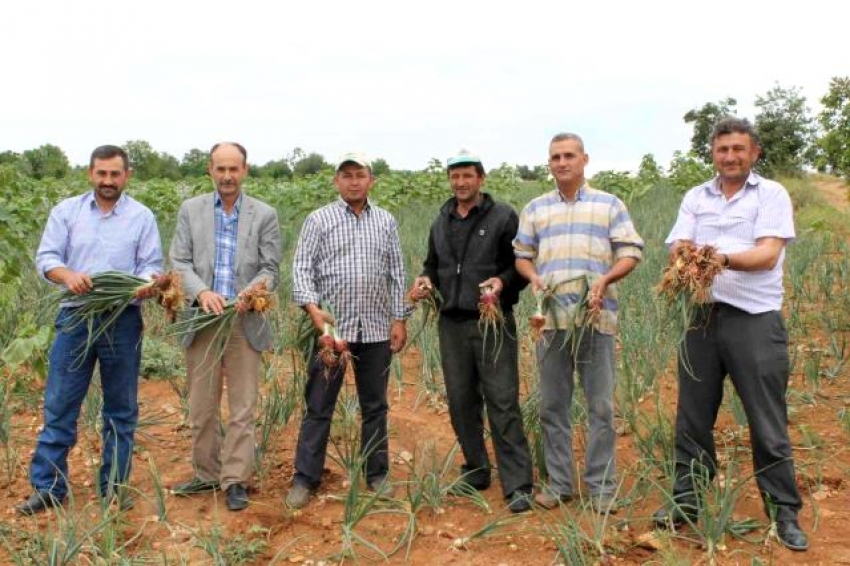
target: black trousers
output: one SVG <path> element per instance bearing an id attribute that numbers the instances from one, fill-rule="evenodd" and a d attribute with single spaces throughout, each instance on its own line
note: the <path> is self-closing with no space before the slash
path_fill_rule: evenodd
<path id="1" fill-rule="evenodd" d="M 787 429 L 787 407 L 785 398 L 789 375 L 787 334 L 780 313 L 773 311 L 754 315 L 723 303 L 716 303 L 697 314 L 694 326 L 686 335 L 684 353 L 679 356 L 679 391 L 676 427 L 676 479 L 673 492 L 677 499 L 692 497 L 693 483 L 690 474 L 694 460 L 706 467 L 711 478 L 716 473 L 717 463 L 715 446 L 712 432 L 723 395 L 723 380 L 729 375 L 740 398 L 748 420 L 757 483 L 763 497 L 776 506 L 776 520 L 795 519 L 802 504 L 795 480 L 791 446 Z"/>
<path id="2" fill-rule="evenodd" d="M 389 371 L 392 356 L 388 341 L 372 343 L 350 343 L 356 386 L 361 413 L 361 452 L 367 453 L 365 475 L 368 483 L 385 477 L 389 469 L 387 427 L 387 391 Z M 324 366 L 316 356 L 308 365 L 308 378 L 305 388 L 306 411 L 301 424 L 296 452 L 294 481 L 315 489 L 320 484 L 325 462 L 327 448 L 335 406 L 344 378 L 345 368 L 340 366 L 332 373 L 326 376 Z"/>
<path id="3" fill-rule="evenodd" d="M 465 479 L 473 484 L 490 484 L 490 463 L 484 439 L 483 413 L 486 408 L 503 494 L 507 497 L 517 490 L 531 492 L 533 479 L 531 459 L 519 404 L 519 387 L 516 330 L 513 315 L 508 315 L 501 337 L 487 336 L 486 344 L 477 320 L 455 321 L 443 316 L 439 320 L 440 348 L 451 422 L 465 459 L 464 471 L 468 473 Z"/>

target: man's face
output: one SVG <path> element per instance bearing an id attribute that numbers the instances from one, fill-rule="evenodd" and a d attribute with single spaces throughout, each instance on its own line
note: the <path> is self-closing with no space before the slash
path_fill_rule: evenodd
<path id="1" fill-rule="evenodd" d="M 722 180 L 740 182 L 746 180 L 760 153 L 759 149 L 750 135 L 745 133 L 732 133 L 719 136 L 712 143 L 712 155 L 713 163 Z"/>
<path id="2" fill-rule="evenodd" d="M 107 159 L 95 159 L 93 164 L 88 171 L 88 176 L 99 200 L 109 202 L 117 201 L 124 189 L 131 175 L 130 171 L 125 169 L 124 162 L 121 156 L 117 156 Z"/>
<path id="3" fill-rule="evenodd" d="M 584 170 L 588 161 L 588 157 L 577 140 L 569 139 L 555 142 L 550 144 L 548 165 L 551 173 L 559 186 L 567 186 L 584 181 Z"/>
<path id="4" fill-rule="evenodd" d="M 458 202 L 462 204 L 471 204 L 477 202 L 484 180 L 484 176 L 480 175 L 474 165 L 452 167 L 449 171 L 448 176 L 450 186 Z"/>
<path id="5" fill-rule="evenodd" d="M 241 153 L 235 146 L 224 144 L 217 148 L 211 156 L 209 168 L 209 173 L 219 194 L 222 198 L 226 197 L 237 196 L 241 190 L 242 183 L 248 172 L 247 166 Z"/>
<path id="6" fill-rule="evenodd" d="M 334 181 L 341 198 L 347 203 L 354 206 L 364 204 L 374 183 L 374 179 L 369 169 L 352 162 L 341 166 L 334 177 Z"/>

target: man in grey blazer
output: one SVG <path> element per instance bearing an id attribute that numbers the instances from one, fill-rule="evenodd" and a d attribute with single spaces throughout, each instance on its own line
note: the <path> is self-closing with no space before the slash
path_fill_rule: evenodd
<path id="1" fill-rule="evenodd" d="M 241 311 L 223 351 L 217 351 L 215 326 L 184 338 L 189 389 L 189 421 L 193 440 L 192 457 L 194 476 L 172 488 L 174 495 L 187 496 L 222 488 L 225 492 L 227 508 L 236 512 L 248 506 L 247 490 L 253 484 L 255 443 L 254 434 L 256 404 L 261 351 L 270 349 L 272 344 L 271 329 L 260 314 Z M 234 300 L 240 292 L 264 280 L 269 291 L 277 287 L 281 251 L 279 223 L 275 209 L 243 193 L 241 184 L 248 172 L 246 149 L 237 143 L 218 143 L 211 149 L 209 171 L 216 191 L 186 200 L 180 208 L 177 225 L 170 249 L 172 266 L 181 274 L 187 298 L 205 311 L 221 314 L 227 302 Z M 222 439 L 220 417 L 223 376 L 226 376 L 230 418 Z"/>

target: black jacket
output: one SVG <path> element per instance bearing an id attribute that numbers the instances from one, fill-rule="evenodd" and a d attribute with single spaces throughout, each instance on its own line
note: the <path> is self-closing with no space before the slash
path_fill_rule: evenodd
<path id="1" fill-rule="evenodd" d="M 444 315 L 463 318 L 478 318 L 479 284 L 488 278 L 498 276 L 505 285 L 500 297 L 501 307 L 504 313 L 509 313 L 518 300 L 520 291 L 529 283 L 515 270 L 515 258 L 512 243 L 518 229 L 518 216 L 510 206 L 497 202 L 487 193 L 482 193 L 483 199 L 477 214 L 467 219 L 472 225 L 467 238 L 460 249 L 454 249 L 450 232 L 450 215 L 456 208 L 456 198 L 451 198 L 442 207 L 430 230 L 427 256 L 424 262 L 422 275 L 428 276 L 443 298 L 440 310 Z"/>

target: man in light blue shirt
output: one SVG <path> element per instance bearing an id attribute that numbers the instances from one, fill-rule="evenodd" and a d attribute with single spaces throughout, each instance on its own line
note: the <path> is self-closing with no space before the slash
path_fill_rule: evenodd
<path id="1" fill-rule="evenodd" d="M 107 504 L 117 495 L 121 508 L 128 509 L 132 502 L 124 488 L 130 474 L 134 432 L 138 421 L 137 389 L 142 347 L 142 318 L 139 304 L 127 306 L 110 328 L 87 347 L 89 330 L 85 324 L 67 325 L 77 306 L 63 303 L 56 318 L 56 337 L 49 353 L 49 367 L 44 400 L 44 426 L 39 436 L 29 472 L 34 493 L 15 508 L 20 514 L 30 515 L 62 504 L 68 493 L 68 472 L 67 457 L 77 438 L 77 419 L 97 361 L 99 365 L 103 399 L 103 442 L 102 463 L 99 473 L 99 494 Z M 119 271 L 145 278 L 154 278 L 162 269 L 162 251 L 156 219 L 149 209 L 123 192 L 131 174 L 127 152 L 116 146 L 107 145 L 96 148 L 91 155 L 88 174 L 93 190 L 61 202 L 52 209 L 36 257 L 37 272 L 48 281 L 81 295 L 92 289 L 91 276 L 104 271 Z"/>

